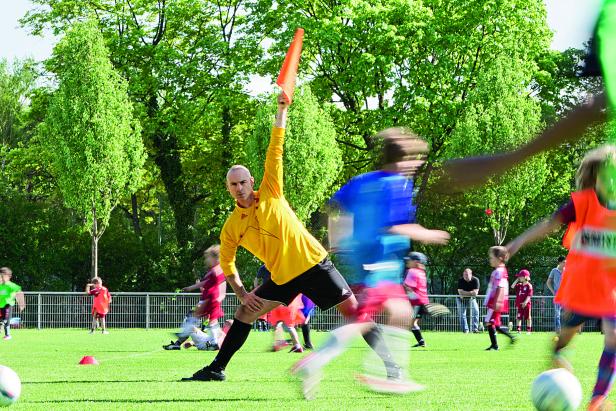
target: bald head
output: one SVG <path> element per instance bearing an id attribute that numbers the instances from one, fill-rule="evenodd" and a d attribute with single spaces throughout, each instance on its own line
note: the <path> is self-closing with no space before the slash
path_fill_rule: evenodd
<path id="1" fill-rule="evenodd" d="M 227 179 L 226 183 L 228 191 L 241 207 L 249 207 L 252 203 L 254 199 L 253 189 L 254 185 L 254 179 L 251 175 L 249 170 L 245 166 L 239 165 L 233 165 L 227 173 Z"/>
<path id="2" fill-rule="evenodd" d="M 251 176 L 250 172 L 247 167 L 246 167 L 242 165 L 234 165 L 228 170 L 227 174 L 226 179 L 227 177 L 227 183 L 229 180 L 231 175 L 236 176 L 241 176 L 250 178 Z"/>

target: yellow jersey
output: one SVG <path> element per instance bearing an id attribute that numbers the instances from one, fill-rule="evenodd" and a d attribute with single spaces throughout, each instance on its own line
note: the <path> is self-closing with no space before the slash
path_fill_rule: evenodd
<path id="1" fill-rule="evenodd" d="M 266 155 L 264 175 L 259 190 L 254 192 L 255 201 L 249 208 L 243 208 L 237 205 L 225 223 L 221 232 L 220 263 L 226 277 L 238 273 L 235 261 L 238 246 L 242 246 L 263 262 L 271 274 L 272 281 L 277 284 L 285 284 L 317 264 L 327 256 L 327 252 L 323 247 L 308 231 L 297 217 L 283 195 L 283 150 L 285 129 L 274 127 Z"/>

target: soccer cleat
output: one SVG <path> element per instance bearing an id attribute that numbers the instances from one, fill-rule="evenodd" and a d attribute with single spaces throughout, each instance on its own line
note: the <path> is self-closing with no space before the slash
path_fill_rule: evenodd
<path id="1" fill-rule="evenodd" d="M 179 350 L 181 349 L 180 345 L 176 344 L 175 342 L 171 341 L 170 344 L 164 345 L 163 344 L 163 349 L 168 350 Z"/>
<path id="2" fill-rule="evenodd" d="M 425 348 L 426 346 L 425 342 L 420 342 L 422 343 L 418 343 L 412 346 L 412 348 L 416 348 L 420 347 Z"/>
<path id="3" fill-rule="evenodd" d="M 606 399 L 606 396 L 602 395 L 594 396 L 588 406 L 588 411 L 613 411 L 614 408 L 612 403 Z"/>
<path id="4" fill-rule="evenodd" d="M 374 377 L 367 375 L 357 375 L 357 380 L 366 385 L 374 391 L 379 392 L 386 393 L 403 394 L 420 391 L 425 389 L 425 386 L 418 384 L 411 380 L 397 379 L 385 379 Z"/>
<path id="5" fill-rule="evenodd" d="M 196 372 L 190 377 L 185 377 L 180 381 L 225 381 L 226 377 L 223 370 L 216 370 L 212 368 L 209 365 Z"/>
<path id="6" fill-rule="evenodd" d="M 302 380 L 302 390 L 305 400 L 312 400 L 315 398 L 322 375 L 321 368 L 311 364 L 314 364 L 313 360 L 316 354 L 312 353 L 299 361 L 290 369 L 291 373 L 301 378 Z"/>
<path id="7" fill-rule="evenodd" d="M 11 340 L 12 338 L 12 336 L 8 335 L 7 335 L 2 338 L 5 340 Z"/>
<path id="8" fill-rule="evenodd" d="M 304 344 L 304 347 L 302 347 L 306 350 L 314 350 L 314 348 L 312 344 Z"/>
<path id="9" fill-rule="evenodd" d="M 498 351 L 500 347 L 492 345 L 490 346 L 484 350 L 487 351 L 492 351 L 490 350 Z"/>
<path id="10" fill-rule="evenodd" d="M 275 352 L 279 351 L 290 345 L 287 341 L 281 340 L 275 342 L 272 348 L 272 351 Z"/>
<path id="11" fill-rule="evenodd" d="M 388 363 L 390 364 L 386 366 L 387 378 L 389 380 L 399 380 L 399 381 L 403 379 L 402 369 L 396 364 Z"/>
<path id="12" fill-rule="evenodd" d="M 106 330 L 103 330 L 102 333 L 103 335 L 107 335 L 110 333 Z"/>
<path id="13" fill-rule="evenodd" d="M 303 353 L 304 351 L 304 349 L 300 346 L 299 345 L 297 346 L 292 347 L 289 353 Z"/>
<path id="14" fill-rule="evenodd" d="M 94 334 L 94 330 L 90 330 L 89 333 L 90 335 Z"/>
<path id="15" fill-rule="evenodd" d="M 563 353 L 559 351 L 559 352 L 554 353 L 552 357 L 552 368 L 563 368 L 569 371 L 569 372 L 573 372 L 573 367 L 569 360 L 563 355 Z"/>
<path id="16" fill-rule="evenodd" d="M 206 350 L 209 351 L 218 351 L 220 348 L 218 344 L 207 341 L 206 344 Z"/>

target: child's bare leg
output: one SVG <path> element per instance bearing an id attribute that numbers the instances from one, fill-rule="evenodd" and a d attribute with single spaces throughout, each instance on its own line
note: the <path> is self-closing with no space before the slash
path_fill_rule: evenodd
<path id="1" fill-rule="evenodd" d="M 102 331 L 106 331 L 106 320 L 103 316 L 100 320 L 101 323 Z"/>
<path id="2" fill-rule="evenodd" d="M 529 313 L 529 316 L 527 320 L 527 332 L 532 332 L 532 318 Z"/>
<path id="3" fill-rule="evenodd" d="M 95 314 L 93 314 L 92 319 L 91 331 L 94 332 L 98 327 L 98 323 L 97 318 Z"/>
<path id="4" fill-rule="evenodd" d="M 598 373 L 596 383 L 593 390 L 592 397 L 592 402 L 603 402 L 610 391 L 616 376 L 616 319 L 611 319 L 605 318 L 602 322 L 602 328 L 605 334 L 604 341 L 604 349 L 598 365 Z"/>
<path id="5" fill-rule="evenodd" d="M 289 333 L 291 336 L 292 341 L 294 346 L 294 348 L 301 348 L 301 344 L 300 343 L 298 334 L 295 328 L 296 327 L 293 327 L 289 326 Z"/>

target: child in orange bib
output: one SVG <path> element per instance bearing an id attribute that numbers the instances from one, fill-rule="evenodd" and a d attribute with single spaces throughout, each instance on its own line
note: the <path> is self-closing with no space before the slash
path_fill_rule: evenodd
<path id="1" fill-rule="evenodd" d="M 555 297 L 555 302 L 561 305 L 565 311 L 563 324 L 554 348 L 553 360 L 555 367 L 571 368 L 570 364 L 561 354 L 561 350 L 566 347 L 585 321 L 601 317 L 605 341 L 604 351 L 599 363 L 598 375 L 589 409 L 598 410 L 605 406 L 605 399 L 610 390 L 616 376 L 616 183 L 612 178 L 616 173 L 616 146 L 609 145 L 590 151 L 583 160 L 576 175 L 577 191 L 571 194 L 571 200 L 556 213 L 531 228 L 506 245 L 512 255 L 526 243 L 543 238 L 564 224 L 569 224 L 563 243 L 569 250 L 560 286 Z"/>

